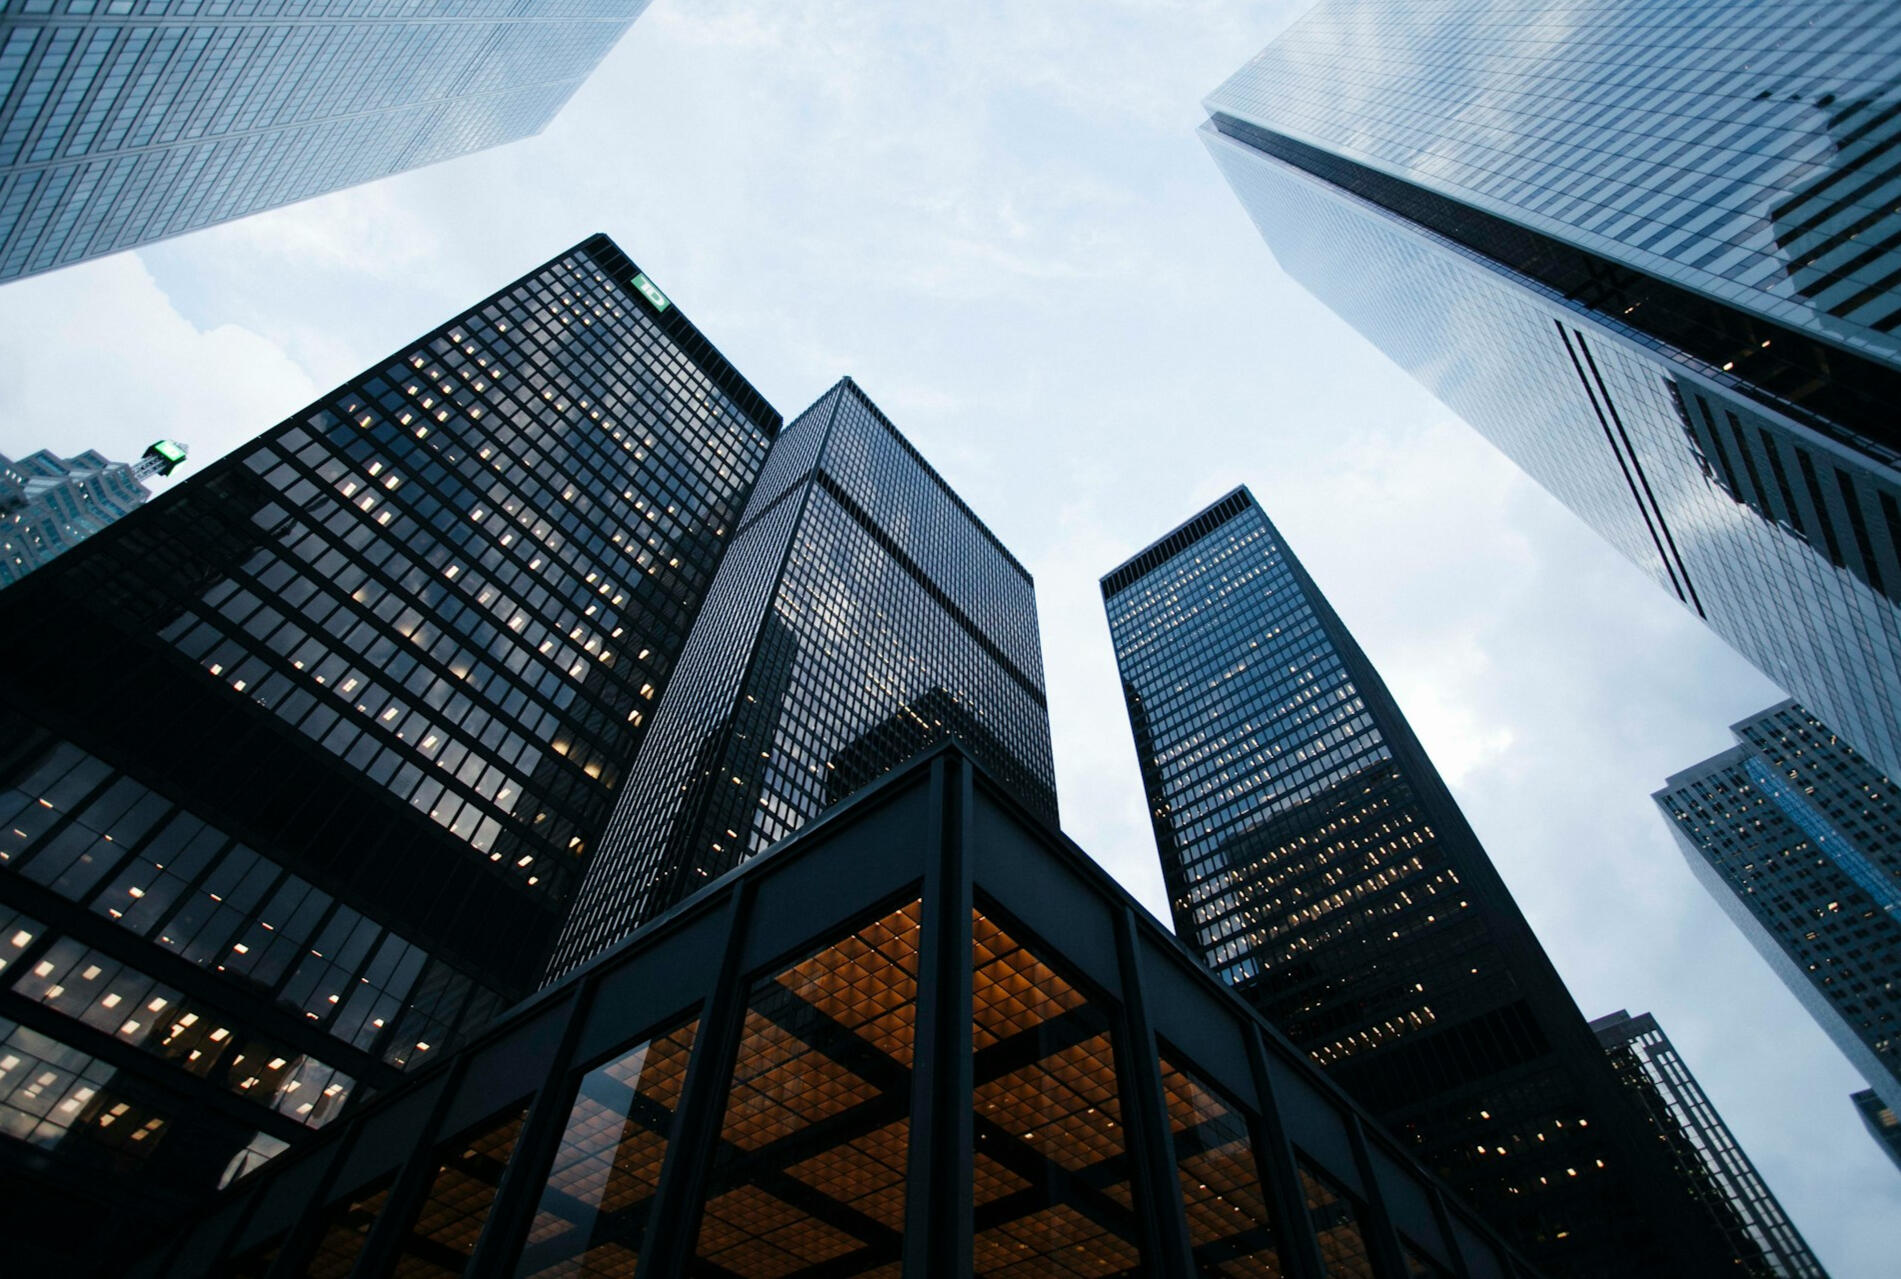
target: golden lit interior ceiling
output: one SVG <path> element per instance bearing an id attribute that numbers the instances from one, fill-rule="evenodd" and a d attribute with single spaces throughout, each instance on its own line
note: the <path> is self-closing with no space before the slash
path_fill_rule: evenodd
<path id="1" fill-rule="evenodd" d="M 1327 1179 L 1301 1160 L 1299 1170 L 1308 1210 L 1329 1279 L 1373 1279 L 1374 1272 L 1355 1208 L 1351 1201 Z"/>
<path id="2" fill-rule="evenodd" d="M 697 1260 L 741 1279 L 775 1279 L 824 1263 L 827 1275 L 897 1277 L 901 1254 L 916 990 L 919 905 L 913 901 L 756 985 L 751 994 L 713 1166 L 697 1247 Z"/>
<path id="3" fill-rule="evenodd" d="M 1244 1117 L 1208 1087 L 1164 1056 L 1160 1063 L 1175 1158 L 1191 1245 L 1199 1273 L 1213 1279 L 1276 1279 L 1283 1274 L 1274 1228 L 1262 1190 Z"/>
<path id="4" fill-rule="evenodd" d="M 657 1185 L 698 1024 L 697 1019 L 630 1049 L 585 1075 L 581 1081 L 516 1273 L 520 1276 L 587 1276 L 591 1279 L 631 1279 L 637 1262 L 651 1200 Z"/>
<path id="5" fill-rule="evenodd" d="M 1141 1262 L 1141 1230 L 1133 1207 L 1109 1025 L 1105 1012 L 979 911 L 973 917 L 974 953 L 975 1269 L 984 1276 L 1109 1276 L 1131 1270 Z"/>
<path id="6" fill-rule="evenodd" d="M 505 1112 L 459 1141 L 447 1145 L 437 1154 L 441 1160 L 420 1213 L 403 1245 L 393 1273 L 399 1279 L 435 1279 L 461 1275 L 479 1237 L 503 1171 L 513 1150 L 526 1114 L 525 1104 Z"/>
<path id="7" fill-rule="evenodd" d="M 323 1234 L 305 1272 L 309 1279 L 347 1279 L 363 1246 L 372 1225 L 388 1198 L 390 1187 L 386 1184 L 372 1191 L 361 1192 L 334 1206 Z"/>

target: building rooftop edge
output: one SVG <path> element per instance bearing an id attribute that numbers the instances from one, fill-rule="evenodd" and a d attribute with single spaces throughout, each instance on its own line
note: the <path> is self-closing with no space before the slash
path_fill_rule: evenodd
<path id="1" fill-rule="evenodd" d="M 890 419 L 852 375 L 844 374 L 815 400 L 815 405 L 833 392 L 842 388 L 853 394 L 891 434 L 929 477 L 1007 561 L 1029 583 L 1034 587 L 1034 576 L 932 465 Z"/>
<path id="2" fill-rule="evenodd" d="M 1162 546 L 1223 505 L 1238 497 L 1246 498 L 1246 502 L 1260 509 L 1259 503 L 1244 482 L 1235 486 L 1146 545 L 1100 576 L 1099 581 L 1105 597 L 1118 592 L 1155 569 L 1180 550 L 1174 551 L 1159 561 L 1112 588 L 1109 584 L 1110 580 L 1124 574 L 1145 557 L 1159 550 Z M 1225 518 L 1218 523 L 1227 523 Z"/>

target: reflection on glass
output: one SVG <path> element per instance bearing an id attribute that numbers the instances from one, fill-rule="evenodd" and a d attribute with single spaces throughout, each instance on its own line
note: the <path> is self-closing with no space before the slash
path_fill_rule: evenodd
<path id="1" fill-rule="evenodd" d="M 587 1074 L 581 1082 L 516 1274 L 520 1277 L 607 1279 L 633 1275 L 698 1023 L 698 1019 L 638 1045 Z"/>
<path id="2" fill-rule="evenodd" d="M 404 1244 L 393 1273 L 399 1279 L 434 1279 L 462 1275 L 484 1225 L 502 1173 L 513 1150 L 526 1114 L 526 1105 L 511 1108 L 472 1131 L 461 1140 L 445 1145 L 438 1153 L 439 1163 L 425 1202 Z"/>
<path id="3" fill-rule="evenodd" d="M 1198 1079 L 1163 1056 L 1160 1062 L 1177 1169 L 1191 1244 L 1199 1274 L 1224 1279 L 1277 1279 L 1283 1273 L 1276 1235 L 1264 1197 L 1243 1116 Z"/>
<path id="4" fill-rule="evenodd" d="M 1109 1021 L 1102 1010 L 979 912 L 974 915 L 974 1254 L 976 1270 L 989 1277 L 1117 1275 L 1138 1265 L 1144 1248 L 1133 1204 L 1121 1122 Z"/>
<path id="5" fill-rule="evenodd" d="M 363 1246 L 371 1227 L 387 1201 L 390 1187 L 385 1183 L 375 1188 L 360 1192 L 332 1206 L 322 1235 L 305 1272 L 309 1279 L 347 1279 Z"/>
<path id="6" fill-rule="evenodd" d="M 1303 1159 L 1298 1164 L 1310 1220 L 1318 1240 L 1327 1279 L 1373 1279 L 1374 1272 L 1355 1206 L 1337 1186 Z"/>
<path id="7" fill-rule="evenodd" d="M 1409 1241 L 1402 1241 L 1402 1249 L 1409 1279 L 1443 1279 L 1447 1272 Z"/>
<path id="8" fill-rule="evenodd" d="M 753 988 L 698 1237 L 698 1261 L 744 1279 L 775 1279 L 825 1262 L 827 1276 L 896 1278 L 900 1264 L 916 987 L 918 906 L 913 901 Z"/>

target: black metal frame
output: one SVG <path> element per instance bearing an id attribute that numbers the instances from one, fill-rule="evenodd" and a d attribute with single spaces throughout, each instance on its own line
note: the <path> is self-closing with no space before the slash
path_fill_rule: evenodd
<path id="1" fill-rule="evenodd" d="M 286 1240 L 271 1275 L 298 1273 L 326 1207 L 394 1171 L 393 1192 L 352 1273 L 359 1279 L 381 1279 L 414 1219 L 440 1141 L 505 1103 L 528 1101 L 528 1113 L 466 1274 L 481 1279 L 511 1275 L 581 1074 L 613 1053 L 698 1010 L 700 1018 L 640 1256 L 639 1279 L 683 1279 L 688 1274 L 753 980 L 796 952 L 825 945 L 877 904 L 918 897 L 921 911 L 902 1259 L 906 1279 L 962 1279 L 973 1272 L 972 907 L 996 908 L 1015 934 L 1095 991 L 1113 1034 L 1136 1208 L 1147 1244 L 1146 1271 L 1160 1279 L 1191 1279 L 1196 1271 L 1180 1196 L 1158 1056 L 1159 1040 L 1234 1101 L 1247 1126 L 1290 1276 L 1324 1279 L 1295 1168 L 1296 1154 L 1353 1192 L 1379 1275 L 1395 1279 L 1407 1273 L 1387 1199 L 1394 1190 L 1431 1209 L 1410 1221 L 1407 1240 L 1456 1277 L 1529 1274 L 1497 1236 L 1443 1191 L 1299 1052 L 1204 970 L 1087 856 L 1020 806 L 949 742 L 831 811 L 792 839 L 726 876 L 509 1014 L 455 1056 L 323 1132 L 311 1146 L 244 1180 L 140 1273 L 173 1276 L 220 1274 L 224 1259 L 276 1237 Z"/>

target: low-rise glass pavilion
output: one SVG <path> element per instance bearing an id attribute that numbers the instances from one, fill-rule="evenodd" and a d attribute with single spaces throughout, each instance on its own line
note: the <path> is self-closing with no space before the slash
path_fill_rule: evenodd
<path id="1" fill-rule="evenodd" d="M 1211 976 L 1081 850 L 1037 820 L 948 742 L 729 874 L 503 1017 L 469 1045 L 239 1184 L 135 1272 L 145 1276 L 602 1276 L 773 1279 L 1080 1276 L 1506 1279 L 1531 1272 L 1294 1048 Z"/>

